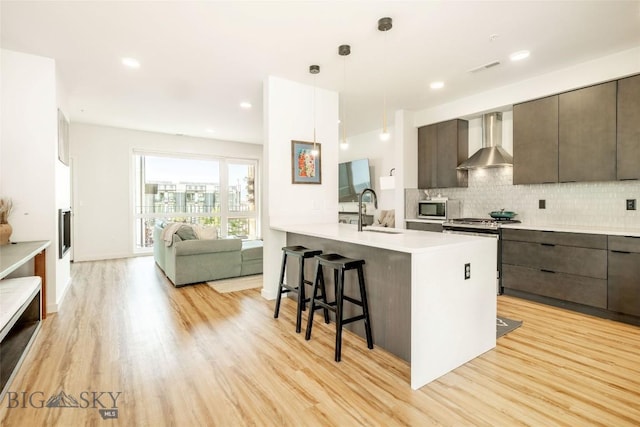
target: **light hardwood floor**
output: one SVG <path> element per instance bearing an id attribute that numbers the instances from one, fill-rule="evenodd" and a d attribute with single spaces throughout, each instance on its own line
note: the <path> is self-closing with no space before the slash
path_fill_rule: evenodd
<path id="1" fill-rule="evenodd" d="M 0 409 L 1 426 L 200 426 L 282 426 L 351 426 L 440 425 L 463 426 L 587 426 L 640 426 L 640 328 L 503 296 L 498 298 L 498 314 L 525 321 L 522 327 L 499 339 L 496 348 L 415 392 L 409 388 L 409 365 L 377 348 L 370 352 L 361 338 L 346 332 L 341 363 L 333 362 L 333 324 L 315 323 L 313 339 L 308 342 L 294 331 L 295 311 L 291 300 L 284 301 L 279 320 L 273 319 L 274 302 L 262 299 L 258 289 L 220 295 L 205 284 L 174 289 L 149 257 L 80 263 L 72 265 L 73 282 L 60 312 L 43 322 L 43 327 L 10 390 L 20 393 L 9 410 L 6 396 Z M 32 408 L 62 390 L 83 404 L 88 392 L 121 392 L 117 399 L 118 419 L 102 420 L 97 408 Z M 98 400 L 109 408 L 113 404 L 106 393 Z M 34 396 L 31 403 L 23 397 Z"/>

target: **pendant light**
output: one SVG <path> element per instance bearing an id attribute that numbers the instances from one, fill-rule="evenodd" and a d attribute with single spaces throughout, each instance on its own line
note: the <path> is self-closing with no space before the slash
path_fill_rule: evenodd
<path id="1" fill-rule="evenodd" d="M 313 92 L 313 97 L 312 95 L 313 101 L 313 147 L 311 153 L 313 156 L 317 156 L 319 152 L 317 147 L 316 136 L 316 80 L 315 76 L 320 72 L 320 65 L 311 65 L 309 68 L 309 72 L 314 75 Z"/>
<path id="2" fill-rule="evenodd" d="M 342 103 L 341 110 L 342 116 L 340 121 L 342 126 L 342 139 L 340 143 L 340 148 L 344 150 L 348 149 L 348 143 L 346 137 L 346 94 L 346 57 L 351 53 L 350 45 L 340 45 L 338 51 L 339 55 L 343 57 L 343 87 L 341 99 Z"/>
<path id="3" fill-rule="evenodd" d="M 383 124 L 382 131 L 380 135 L 380 140 L 385 141 L 389 140 L 390 136 L 387 127 L 386 97 L 386 79 L 386 75 L 384 76 L 385 80 L 385 89 L 383 95 Z M 388 17 L 383 17 L 378 20 L 378 30 L 385 33 L 385 52 L 386 50 L 386 34 L 392 27 L 392 18 Z"/>

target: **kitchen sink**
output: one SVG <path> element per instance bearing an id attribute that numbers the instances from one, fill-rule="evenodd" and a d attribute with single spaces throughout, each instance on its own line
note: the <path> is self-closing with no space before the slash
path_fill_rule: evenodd
<path id="1" fill-rule="evenodd" d="M 363 231 L 377 232 L 381 233 L 392 234 L 401 234 L 404 232 L 401 230 L 392 228 L 382 227 L 376 227 L 366 226 L 368 227 L 363 227 Z"/>

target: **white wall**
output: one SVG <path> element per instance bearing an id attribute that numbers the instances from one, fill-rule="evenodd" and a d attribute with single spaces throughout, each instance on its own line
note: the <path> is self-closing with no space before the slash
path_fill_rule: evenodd
<path id="1" fill-rule="evenodd" d="M 261 168 L 262 149 L 260 145 L 188 137 L 77 123 L 72 123 L 70 127 L 70 152 L 74 169 L 73 178 L 74 198 L 74 260 L 79 261 L 129 257 L 134 255 L 133 197 L 134 177 L 132 171 L 134 150 L 144 150 L 149 152 L 183 154 L 201 156 L 258 159 L 258 174 Z"/>
<path id="2" fill-rule="evenodd" d="M 12 241 L 51 240 L 51 245 L 47 250 L 46 272 L 47 288 L 47 312 L 56 311 L 69 281 L 69 258 L 58 260 L 58 231 L 57 208 L 69 195 L 68 182 L 63 178 L 68 169 L 57 161 L 57 85 L 55 64 L 52 59 L 6 50 L 1 50 L 2 112 L 2 126 L 0 146 L 0 193 L 13 199 L 15 209 L 10 219 L 13 229 Z"/>
<path id="3" fill-rule="evenodd" d="M 271 225 L 286 224 L 338 222 L 338 93 L 271 76 L 266 79 L 263 87 L 265 140 L 264 145 L 263 196 L 263 225 L 264 251 L 263 262 L 264 286 L 262 293 L 265 298 L 272 299 L 276 296 L 282 247 L 286 241 L 286 233 L 270 229 Z M 314 115 L 313 107 L 314 89 L 316 102 L 315 111 L 316 142 L 321 143 L 321 184 L 292 184 L 291 141 L 313 141 Z"/>
<path id="4" fill-rule="evenodd" d="M 71 170 L 70 165 L 66 165 L 58 160 L 55 163 L 56 206 L 56 212 L 60 209 L 65 210 L 71 208 Z M 56 277 L 56 299 L 58 306 L 63 299 L 71 283 L 71 266 L 70 261 L 72 257 L 72 252 L 68 251 L 63 258 L 57 258 Z M 64 114 L 68 118 L 68 100 L 66 91 L 60 80 L 56 73 L 56 94 L 57 106 Z M 59 244 L 59 234 L 56 245 L 56 252 Z M 56 153 L 58 148 L 56 145 Z"/>
<path id="5" fill-rule="evenodd" d="M 394 201 L 396 221 L 395 228 L 406 228 L 402 219 L 407 217 L 405 210 L 405 194 L 404 189 L 409 185 L 406 183 L 417 183 L 417 149 L 418 129 L 413 125 L 414 117 L 414 113 L 409 111 L 397 111 L 394 118 L 396 131 L 395 156 L 396 161 Z"/>

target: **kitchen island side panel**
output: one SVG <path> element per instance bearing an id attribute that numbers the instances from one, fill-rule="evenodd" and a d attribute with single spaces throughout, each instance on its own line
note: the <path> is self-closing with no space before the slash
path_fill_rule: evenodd
<path id="1" fill-rule="evenodd" d="M 287 245 L 302 245 L 309 248 L 320 249 L 325 253 L 337 253 L 346 257 L 365 260 L 364 271 L 374 344 L 374 348 L 379 347 L 409 362 L 411 357 L 411 254 L 373 247 L 287 232 Z M 345 273 L 345 294 L 359 299 L 356 269 Z M 345 328 L 364 338 L 365 337 L 363 321 L 347 324 Z M 325 283 L 331 301 L 334 295 L 334 286 L 333 275 L 325 268 Z M 307 260 L 305 267 L 305 277 L 309 280 L 313 280 L 316 266 L 315 260 Z M 361 313 L 361 308 L 345 301 L 344 310 L 346 317 Z M 292 284 L 298 273 L 297 267 L 288 268 L 287 278 Z M 323 322 L 322 311 L 318 309 L 313 322 Z M 303 326 L 306 327 L 306 314 L 303 318 Z M 349 354 L 343 350 L 343 358 Z M 363 346 L 367 346 L 363 338 Z M 310 293 L 310 287 L 306 288 Z"/>
<path id="2" fill-rule="evenodd" d="M 496 343 L 496 310 L 497 306 L 496 289 L 497 240 L 488 238 L 480 238 L 475 241 L 457 245 L 442 246 L 430 252 L 413 254 L 412 265 L 412 346 L 411 387 L 417 389 L 447 373 L 495 347 Z M 469 277 L 465 278 L 465 267 L 469 265 Z"/>

